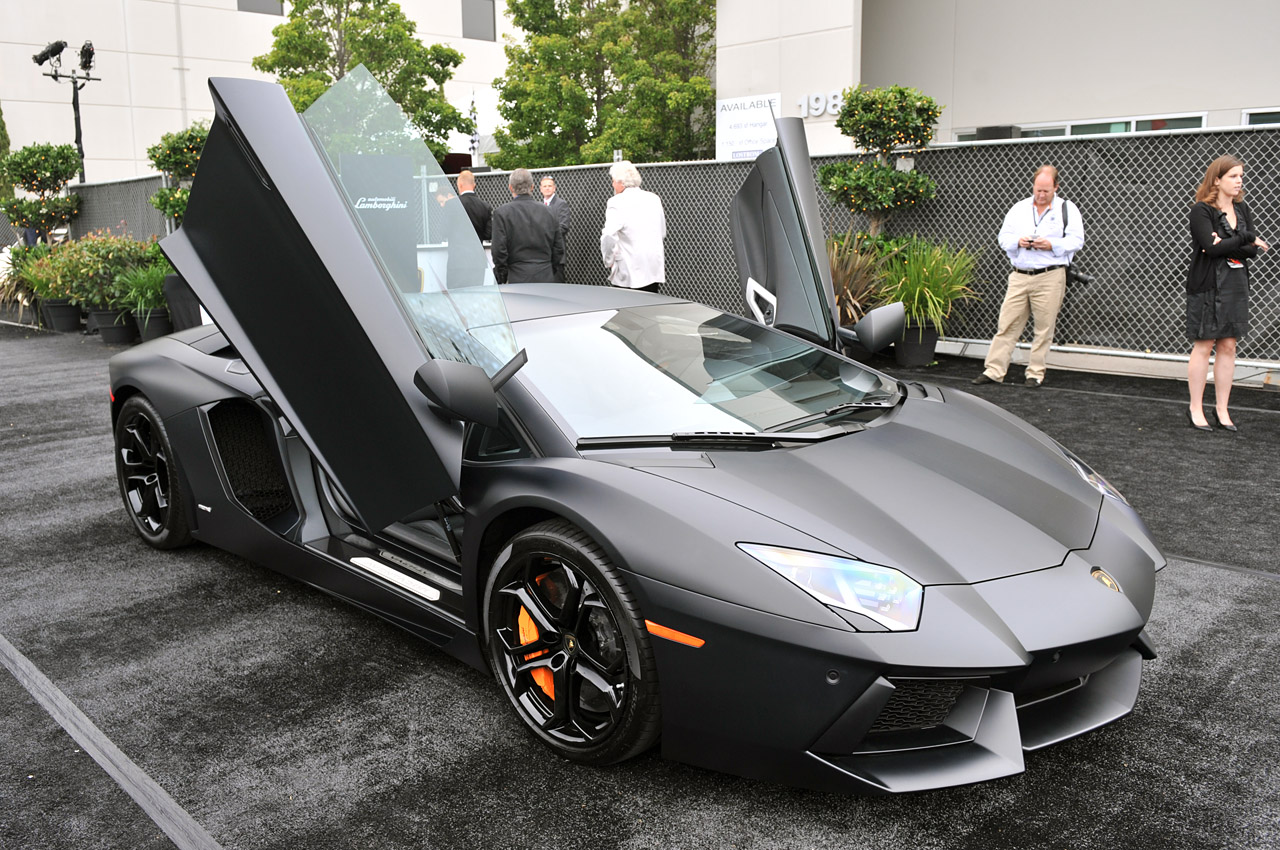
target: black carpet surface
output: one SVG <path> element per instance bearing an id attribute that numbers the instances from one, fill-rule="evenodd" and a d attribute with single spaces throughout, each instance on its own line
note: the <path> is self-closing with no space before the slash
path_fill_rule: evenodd
<path id="1" fill-rule="evenodd" d="M 980 394 L 1033 423 L 1083 456 L 1134 502 L 1168 555 L 1149 629 L 1161 657 L 1146 664 L 1143 690 L 1132 717 L 1027 757 L 1027 773 L 988 784 L 898 798 L 843 797 L 773 786 L 686 767 L 650 754 L 610 769 L 588 769 L 558 761 L 521 729 L 492 680 L 372 617 L 262 567 L 202 546 L 162 554 L 134 537 L 115 490 L 107 407 L 106 347 L 94 336 L 40 334 L 0 325 L 0 634 L 223 848 L 1001 848 L 1280 848 L 1280 560 L 1274 553 L 1280 433 L 1280 394 L 1236 391 L 1238 436 L 1189 430 L 1180 408 L 1184 383 L 1051 372 L 1043 388 L 969 387 L 977 361 L 945 359 L 933 367 L 898 374 Z M 0 670 L 0 848 L 159 848 L 176 846 L 12 675 Z"/>

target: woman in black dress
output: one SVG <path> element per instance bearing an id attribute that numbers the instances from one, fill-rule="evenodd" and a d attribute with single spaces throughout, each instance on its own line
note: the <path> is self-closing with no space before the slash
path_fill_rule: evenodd
<path id="1" fill-rule="evenodd" d="M 1193 344 L 1188 367 L 1190 402 L 1187 415 L 1192 428 L 1211 430 L 1202 407 L 1210 357 L 1214 354 L 1215 413 L 1218 426 L 1230 431 L 1238 430 L 1230 418 L 1228 403 L 1234 372 L 1237 340 L 1248 332 L 1248 283 L 1247 260 L 1270 248 L 1257 234 L 1250 209 L 1243 202 L 1243 162 L 1229 154 L 1212 161 L 1197 191 L 1189 218 L 1193 250 L 1187 281 L 1187 332 Z"/>

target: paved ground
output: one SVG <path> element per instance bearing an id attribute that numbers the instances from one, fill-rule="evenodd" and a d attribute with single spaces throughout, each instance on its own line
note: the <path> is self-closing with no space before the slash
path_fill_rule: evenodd
<path id="1" fill-rule="evenodd" d="M 978 388 L 980 394 L 1021 415 L 1077 451 L 1134 500 L 1172 560 L 1160 578 L 1150 632 L 1162 656 L 1146 666 L 1144 688 L 1133 717 L 1029 758 L 1027 774 L 978 786 L 893 799 L 839 797 L 756 783 L 672 764 L 651 754 L 610 770 L 587 769 L 558 762 L 523 732 L 488 678 L 369 616 L 253 564 L 201 546 L 172 553 L 151 552 L 132 535 L 115 489 L 107 414 L 106 347 L 93 336 L 37 334 L 0 325 L 0 657 L 22 661 L 23 682 L 0 669 L 0 848 L 159 848 L 175 846 L 157 823 L 186 836 L 177 846 L 240 848 L 889 848 L 1280 848 L 1280 702 L 1280 561 L 1274 550 L 1280 458 L 1280 393 L 1237 392 L 1239 437 L 1192 432 L 1179 411 L 1182 384 L 1055 373 L 1042 389 Z M 45 708 L 80 715 L 119 750 L 109 774 Z M 974 361 L 949 360 L 910 375 L 957 387 L 978 371 Z"/>

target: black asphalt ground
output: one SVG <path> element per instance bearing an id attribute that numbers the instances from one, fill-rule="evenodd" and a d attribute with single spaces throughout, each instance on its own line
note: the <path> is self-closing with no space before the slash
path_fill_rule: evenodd
<path id="1" fill-rule="evenodd" d="M 610 769 L 588 769 L 557 761 L 522 730 L 490 679 L 374 618 L 258 566 L 202 546 L 164 554 L 146 548 L 131 532 L 114 484 L 107 410 L 107 348 L 95 337 L 35 333 L 0 324 L 0 660 L 17 675 L 0 669 L 0 849 L 23 848 L 826 848 L 1280 848 L 1280 571 L 1276 491 L 1280 470 L 1280 393 L 1238 390 L 1233 397 L 1241 435 L 1197 433 L 1184 424 L 1181 383 L 1052 372 L 1043 388 L 969 387 L 977 362 L 951 359 L 901 376 L 972 390 L 1022 416 L 1078 452 L 1132 499 L 1171 559 L 1160 578 L 1149 631 L 1161 655 L 1148 665 L 1135 714 L 1101 730 L 1027 757 L 1027 773 L 988 784 L 898 798 L 854 798 L 800 791 L 688 768 L 651 754 Z"/>

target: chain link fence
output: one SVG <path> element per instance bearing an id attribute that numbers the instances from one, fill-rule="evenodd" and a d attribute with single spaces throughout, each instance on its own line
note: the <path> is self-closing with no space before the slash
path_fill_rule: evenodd
<path id="1" fill-rule="evenodd" d="M 1046 162 L 1060 168 L 1061 194 L 1079 205 L 1087 242 L 1075 260 L 1079 268 L 1097 278 L 1092 284 L 1071 284 L 1057 324 L 1055 344 L 1148 353 L 1186 355 L 1184 280 L 1191 251 L 1186 218 L 1194 191 L 1210 160 L 1229 152 L 1246 162 L 1246 195 L 1264 238 L 1280 243 L 1280 178 L 1269 165 L 1280 160 L 1280 128 L 1221 129 L 941 145 L 916 154 L 914 166 L 938 182 L 938 197 L 889 220 L 889 235 L 913 234 L 970 250 L 978 256 L 974 300 L 958 303 L 947 331 L 952 339 L 988 340 L 994 332 L 1010 266 L 994 239 L 1011 204 L 1029 195 L 1033 171 Z M 750 163 L 719 161 L 641 165 L 644 187 L 663 197 L 668 226 L 665 292 L 738 313 L 744 312 L 731 244 L 728 204 L 750 170 Z M 566 276 L 574 284 L 608 285 L 599 252 L 599 236 L 612 189 L 606 165 L 536 170 L 534 177 L 553 176 L 573 215 L 567 243 Z M 104 227 L 141 239 L 165 233 L 165 219 L 146 200 L 163 184 L 159 176 L 72 187 L 84 197 L 82 212 L 72 228 L 76 236 Z M 1280 362 L 1280 254 L 1265 254 L 1251 264 L 1251 334 L 1239 344 L 1241 358 Z M 509 201 L 506 172 L 477 173 L 477 194 L 493 207 Z M 828 235 L 866 227 L 866 221 L 834 206 L 821 194 L 819 200 Z M 815 157 L 814 172 L 822 165 L 844 157 Z"/>

